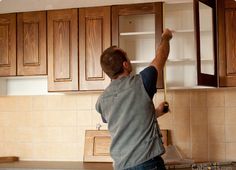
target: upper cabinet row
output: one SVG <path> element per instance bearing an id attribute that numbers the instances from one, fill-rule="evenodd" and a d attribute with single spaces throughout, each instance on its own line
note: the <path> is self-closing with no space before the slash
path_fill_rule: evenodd
<path id="1" fill-rule="evenodd" d="M 193 0 L 192 2 L 184 3 L 163 3 L 157 2 L 153 3 L 122 5 L 117 5 L 109 7 L 95 7 L 75 9 L 55 10 L 44 12 L 35 12 L 12 14 L 6 14 L 0 15 L 0 76 L 31 75 L 43 75 L 48 73 L 48 91 L 102 90 L 109 84 L 110 80 L 101 69 L 100 64 L 100 56 L 103 50 L 112 45 L 116 45 L 124 49 L 127 53 L 133 66 L 134 73 L 137 73 L 147 66 L 155 56 L 156 50 L 161 39 L 163 28 L 169 28 L 174 31 L 170 49 L 170 54 L 166 65 L 167 86 L 171 88 L 191 88 L 199 85 L 218 86 L 236 86 L 236 50 L 235 41 L 236 37 L 234 19 L 236 2 L 232 0 Z M 159 73 L 157 87 L 163 88 L 163 74 Z"/>

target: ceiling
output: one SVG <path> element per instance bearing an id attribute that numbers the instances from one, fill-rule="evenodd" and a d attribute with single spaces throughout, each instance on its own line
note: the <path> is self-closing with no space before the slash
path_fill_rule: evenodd
<path id="1" fill-rule="evenodd" d="M 46 10 L 56 9 L 75 8 L 83 7 L 98 6 L 114 5 L 119 4 L 139 3 L 152 2 L 157 2 L 164 1 L 169 3 L 184 2 L 190 2 L 193 0 L 0 0 L 0 13 L 5 13 L 33 11 Z"/>

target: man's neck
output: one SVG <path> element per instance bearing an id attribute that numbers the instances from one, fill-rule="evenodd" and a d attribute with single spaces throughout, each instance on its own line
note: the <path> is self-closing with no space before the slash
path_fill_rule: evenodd
<path id="1" fill-rule="evenodd" d="M 117 80 L 123 77 L 129 76 L 131 74 L 129 72 L 125 71 L 123 73 L 118 76 L 118 77 L 113 79 L 113 80 Z"/>

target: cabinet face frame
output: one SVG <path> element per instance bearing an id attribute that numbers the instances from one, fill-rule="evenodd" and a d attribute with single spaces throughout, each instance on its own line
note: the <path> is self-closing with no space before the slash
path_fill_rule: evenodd
<path id="1" fill-rule="evenodd" d="M 77 9 L 68 9 L 64 10 L 56 10 L 47 12 L 47 34 L 48 52 L 47 50 L 48 58 L 48 91 L 78 91 L 78 32 L 78 14 Z"/>
<path id="2" fill-rule="evenodd" d="M 0 53 L 0 76 L 15 76 L 16 74 L 16 14 L 1 14 L 0 17 L 0 40 L 1 38 L 0 45 L 0 49 L 4 51 L 2 51 Z"/>
<path id="3" fill-rule="evenodd" d="M 151 14 L 155 14 L 155 47 L 157 48 L 159 43 L 160 43 L 162 31 L 163 31 L 163 6 L 161 2 L 158 2 L 154 3 L 135 4 L 123 5 L 116 5 L 112 6 L 112 45 L 115 45 L 119 47 L 119 16 L 136 15 Z M 162 73 L 158 73 L 158 77 L 157 86 L 159 88 L 163 88 L 163 73 L 161 72 Z"/>
<path id="4" fill-rule="evenodd" d="M 47 73 L 47 65 L 46 42 L 46 11 L 39 11 L 41 12 L 36 12 L 18 13 L 17 16 L 17 75 L 46 75 Z"/>
<path id="5" fill-rule="evenodd" d="M 217 59 L 217 51 L 216 32 L 216 1 L 214 0 L 194 0 L 194 8 L 195 34 L 196 45 L 197 67 L 197 81 L 198 85 L 211 86 L 215 86 L 216 88 L 218 84 Z M 212 17 L 213 25 L 213 44 L 214 70 L 214 74 L 212 75 L 204 73 L 201 72 L 201 60 L 200 41 L 200 33 L 199 8 L 199 4 L 200 2 L 212 8 L 213 13 Z"/>

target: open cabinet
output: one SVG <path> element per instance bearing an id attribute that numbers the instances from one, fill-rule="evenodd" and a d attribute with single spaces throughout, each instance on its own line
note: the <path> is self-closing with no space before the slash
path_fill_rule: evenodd
<path id="1" fill-rule="evenodd" d="M 163 16 L 162 7 L 162 3 L 146 3 L 144 4 L 138 4 L 122 5 L 112 6 L 112 45 L 115 45 L 125 50 L 127 54 L 131 61 L 133 69 L 133 73 L 138 73 L 150 64 L 152 60 L 155 56 L 156 48 L 159 44 L 162 32 L 163 22 L 162 23 Z M 163 73 L 159 73 L 158 80 L 158 88 L 163 88 L 162 74 Z"/>
<path id="2" fill-rule="evenodd" d="M 211 86 L 217 86 L 217 74 L 216 43 L 215 39 L 216 35 L 215 28 L 215 1 L 198 0 L 188 1 L 180 1 L 176 0 L 169 3 L 157 3 L 139 4 L 121 5 L 112 7 L 112 44 L 117 45 L 126 51 L 130 59 L 133 66 L 133 73 L 135 74 L 140 72 L 144 68 L 148 66 L 154 57 L 160 40 L 163 28 L 168 28 L 174 31 L 172 40 L 170 42 L 170 52 L 167 64 L 167 87 L 176 89 L 181 88 L 195 88 L 201 87 L 198 85 Z M 163 87 L 162 73 L 158 73 L 158 87 L 161 88 Z"/>
<path id="3" fill-rule="evenodd" d="M 176 1 L 173 3 L 164 3 L 164 27 L 172 29 L 174 33 L 173 37 L 170 43 L 170 48 L 171 48 L 169 56 L 167 63 L 167 87 L 176 89 L 181 88 L 198 88 L 201 86 L 217 86 L 217 62 L 216 43 L 215 36 L 216 38 L 215 23 L 215 1 L 210 1 L 210 2 L 203 0 L 195 0 L 192 2 L 184 2 L 186 3 Z"/>

